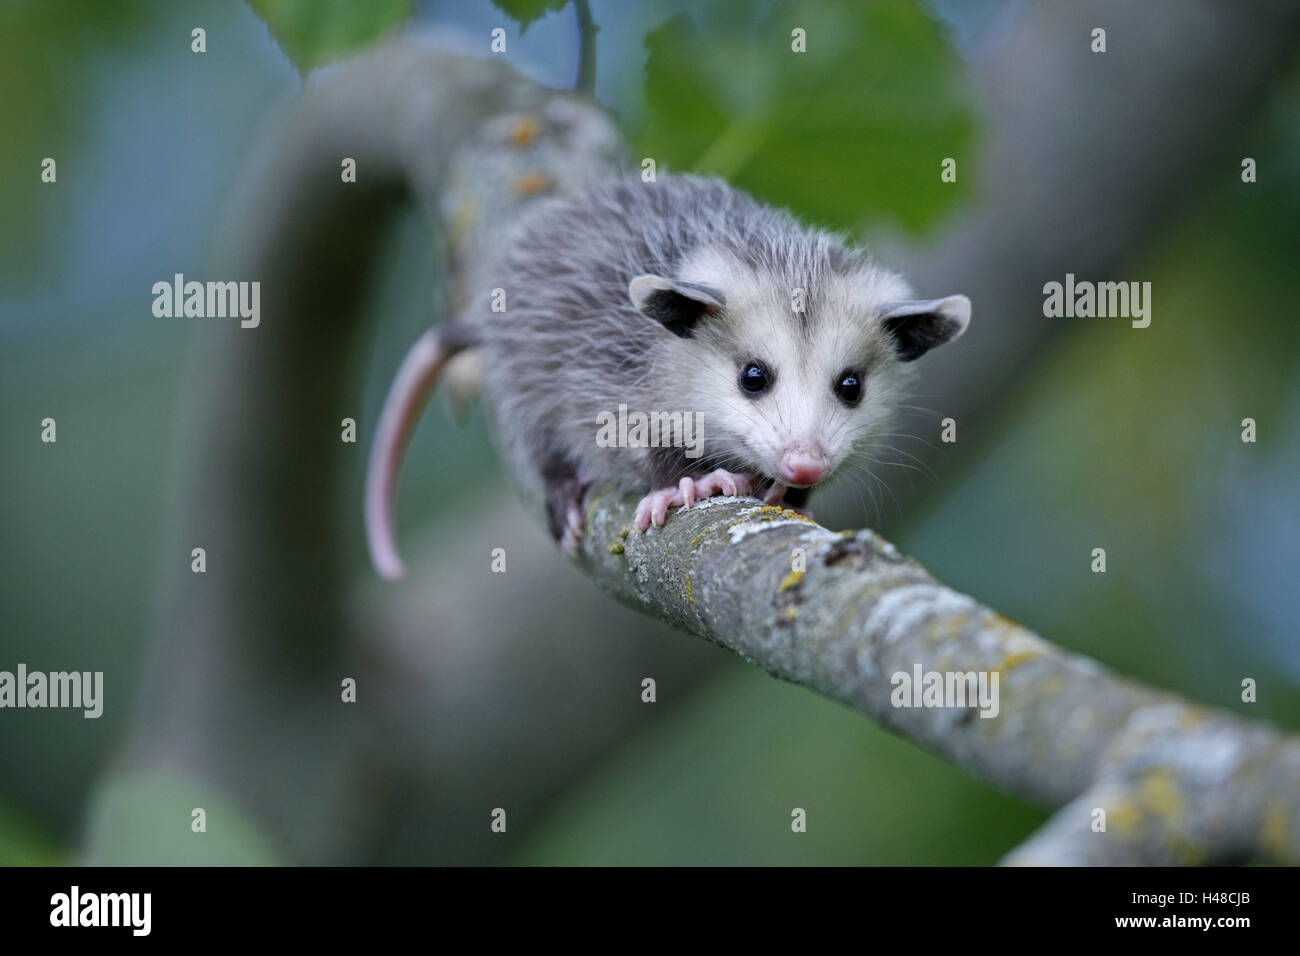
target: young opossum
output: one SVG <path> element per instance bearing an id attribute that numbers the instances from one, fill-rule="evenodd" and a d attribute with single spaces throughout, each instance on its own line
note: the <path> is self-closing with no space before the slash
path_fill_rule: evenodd
<path id="1" fill-rule="evenodd" d="M 914 302 L 904 281 L 826 232 L 803 227 L 788 214 L 764 206 L 720 180 L 682 175 L 647 183 L 629 176 L 578 198 L 551 201 L 537 209 L 504 252 L 492 286 L 505 291 L 505 311 L 490 311 L 490 289 L 479 290 L 472 314 L 425 334 L 404 361 L 383 410 L 367 479 L 366 521 L 372 559 L 380 573 L 393 578 L 403 573 L 391 529 L 392 492 L 402 449 L 428 390 L 447 359 L 467 345 L 480 348 L 484 391 L 498 444 L 525 502 L 545 516 L 552 533 L 571 554 L 582 532 L 582 494 L 592 484 L 644 493 L 634 520 L 639 531 L 665 522 L 667 511 L 715 494 L 754 494 L 771 503 L 804 504 L 808 490 L 827 479 L 860 446 L 883 432 L 896 408 L 906 364 L 965 331 L 971 304 L 964 295 Z M 643 432 L 622 444 L 599 440 L 601 422 L 623 412 L 703 424 L 687 448 L 679 428 L 650 448 Z"/>

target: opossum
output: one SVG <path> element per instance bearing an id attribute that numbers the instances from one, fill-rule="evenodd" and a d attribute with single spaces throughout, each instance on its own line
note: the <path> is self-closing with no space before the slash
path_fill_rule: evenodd
<path id="1" fill-rule="evenodd" d="M 402 574 L 392 530 L 392 491 L 405 442 L 431 386 L 448 359 L 462 348 L 476 346 L 481 356 L 483 393 L 498 447 L 522 497 L 570 554 L 581 541 L 583 494 L 593 484 L 643 494 L 634 521 L 639 532 L 664 524 L 669 510 L 711 495 L 750 495 L 796 507 L 860 448 L 883 433 L 898 406 L 907 364 L 963 333 L 970 321 L 971 301 L 962 295 L 915 301 L 905 281 L 835 235 L 810 227 L 715 178 L 663 174 L 654 183 L 631 177 L 608 182 L 581 196 L 546 201 L 517 229 L 488 285 L 471 298 L 474 311 L 428 332 L 410 351 L 394 382 L 380 419 L 366 483 L 366 525 L 373 564 L 386 577 Z M 677 423 L 677 412 L 702 426 L 689 448 L 675 433 L 650 446 L 643 431 L 600 432 L 616 413 L 625 422 L 636 413 Z"/>

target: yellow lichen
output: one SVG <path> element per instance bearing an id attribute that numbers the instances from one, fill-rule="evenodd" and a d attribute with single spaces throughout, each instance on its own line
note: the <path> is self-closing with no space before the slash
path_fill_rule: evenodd
<path id="1" fill-rule="evenodd" d="M 692 603 L 694 603 L 692 578 L 688 576 L 686 580 L 685 590 L 687 599 Z"/>
<path id="2" fill-rule="evenodd" d="M 693 548 L 697 546 L 703 539 L 705 536 L 703 532 L 691 540 L 689 547 Z"/>
<path id="3" fill-rule="evenodd" d="M 1039 687 L 1040 692 L 1045 696 L 1055 696 L 1060 694 L 1066 687 L 1066 682 L 1064 676 L 1060 674 L 1054 674 L 1042 681 Z"/>
<path id="4" fill-rule="evenodd" d="M 1289 854 L 1289 822 L 1286 810 L 1281 804 L 1272 804 L 1265 811 L 1261 823 L 1259 840 L 1261 846 L 1273 856 L 1280 859 L 1286 859 Z"/>
<path id="5" fill-rule="evenodd" d="M 1024 650 L 1006 654 L 996 669 L 1004 672 L 1012 670 L 1024 663 L 1039 656 L 1040 651 L 1034 650 Z"/>
<path id="6" fill-rule="evenodd" d="M 780 583 L 778 591 L 782 593 L 787 591 L 799 585 L 804 577 L 806 572 L 794 570 L 789 573 Z"/>
<path id="7" fill-rule="evenodd" d="M 553 183 L 549 175 L 540 171 L 529 171 L 516 178 L 513 184 L 514 189 L 520 196 L 533 196 L 550 189 Z"/>
<path id="8" fill-rule="evenodd" d="M 991 625 L 1006 629 L 1010 629 L 1023 630 L 1022 625 L 1000 614 L 994 612 L 989 615 L 989 622 Z"/>
<path id="9" fill-rule="evenodd" d="M 454 240 L 459 240 L 466 236 L 474 224 L 476 217 L 476 204 L 470 200 L 464 200 L 456 205 L 449 219 L 449 232 Z"/>
<path id="10" fill-rule="evenodd" d="M 761 520 L 770 521 L 780 519 L 793 519 L 815 524 L 810 518 L 788 508 L 774 505 L 762 505 L 753 512 Z"/>
<path id="11" fill-rule="evenodd" d="M 797 608 L 791 606 L 783 610 L 781 616 L 785 621 L 790 622 L 796 620 L 798 613 Z"/>
<path id="12" fill-rule="evenodd" d="M 1114 830 L 1122 836 L 1129 836 L 1136 831 L 1141 822 L 1142 813 L 1131 801 L 1123 800 L 1110 808 L 1106 808 L 1106 823 L 1108 828 Z"/>
<path id="13" fill-rule="evenodd" d="M 516 147 L 522 147 L 531 143 L 536 138 L 542 126 L 536 116 L 530 115 L 525 115 L 518 118 L 510 130 L 508 136 L 509 143 Z"/>
<path id="14" fill-rule="evenodd" d="M 969 616 L 965 614 L 955 614 L 939 618 L 931 624 L 927 636 L 932 644 L 939 643 L 955 636 L 960 632 L 967 622 Z"/>
<path id="15" fill-rule="evenodd" d="M 1181 814 L 1183 807 L 1183 802 L 1174 774 L 1169 769 L 1158 767 L 1146 772 L 1139 786 L 1139 798 L 1144 807 L 1157 815 L 1167 818 L 1175 817 Z"/>
<path id="16" fill-rule="evenodd" d="M 616 555 L 624 554 L 624 545 L 620 542 L 614 542 L 608 547 L 609 553 Z"/>

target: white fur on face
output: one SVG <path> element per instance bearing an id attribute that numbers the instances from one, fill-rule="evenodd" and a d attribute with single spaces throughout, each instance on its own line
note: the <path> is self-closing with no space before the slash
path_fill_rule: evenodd
<path id="1" fill-rule="evenodd" d="M 823 452 L 833 472 L 862 445 L 886 431 L 902 391 L 904 370 L 895 357 L 891 338 L 878 323 L 879 303 L 907 297 L 909 291 L 898 276 L 869 267 L 846 276 L 827 270 L 812 278 L 806 291 L 807 322 L 792 309 L 792 288 L 784 288 L 775 276 L 763 276 L 722 249 L 708 248 L 691 257 L 679 277 L 720 290 L 726 298 L 726 315 L 701 322 L 694 338 L 680 342 L 673 364 L 689 374 L 676 377 L 692 408 L 703 412 L 709 453 L 730 452 L 750 463 L 751 468 L 775 481 L 782 455 L 794 446 Z M 740 370 L 751 361 L 762 361 L 773 374 L 773 386 L 755 397 L 739 386 Z M 833 389 L 847 369 L 857 371 L 864 387 L 858 406 L 848 408 Z"/>

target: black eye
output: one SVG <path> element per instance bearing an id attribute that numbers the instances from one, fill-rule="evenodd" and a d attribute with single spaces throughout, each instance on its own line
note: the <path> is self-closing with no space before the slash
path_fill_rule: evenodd
<path id="1" fill-rule="evenodd" d="M 768 368 L 761 362 L 754 361 L 747 364 L 742 368 L 740 375 L 740 385 L 743 391 L 756 396 L 771 386 L 772 376 Z"/>
<path id="2" fill-rule="evenodd" d="M 846 370 L 841 375 L 833 390 L 841 399 L 846 404 L 851 407 L 855 406 L 860 402 L 862 389 L 860 373 L 852 370 Z"/>

